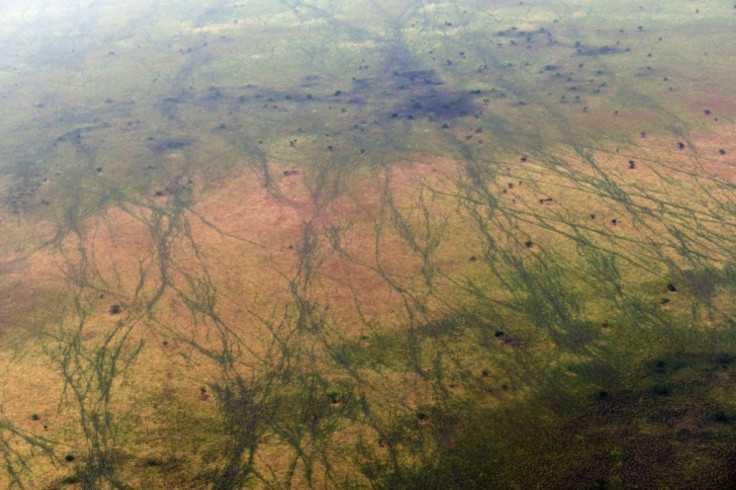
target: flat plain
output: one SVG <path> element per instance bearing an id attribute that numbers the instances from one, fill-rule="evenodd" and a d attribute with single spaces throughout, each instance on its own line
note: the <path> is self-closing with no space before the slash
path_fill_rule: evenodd
<path id="1" fill-rule="evenodd" d="M 131 1 L 83 0 L 72 6 L 36 0 L 0 6 L 0 382 L 0 486 L 11 488 L 728 488 L 736 484 L 736 103 L 734 88 L 734 6 L 720 1 L 500 1 L 360 0 Z"/>

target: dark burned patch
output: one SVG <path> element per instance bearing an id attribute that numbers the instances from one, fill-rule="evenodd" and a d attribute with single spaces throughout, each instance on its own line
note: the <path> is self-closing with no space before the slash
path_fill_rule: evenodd
<path id="1" fill-rule="evenodd" d="M 434 70 L 412 70 L 408 71 L 393 71 L 389 76 L 361 79 L 355 80 L 353 90 L 349 95 L 356 99 L 378 98 L 379 117 L 386 119 L 420 119 L 424 118 L 446 120 L 459 118 L 481 112 L 480 108 L 475 104 L 469 93 L 455 90 L 447 90 L 443 88 L 443 83 L 439 78 Z M 385 101 L 385 105 L 381 107 L 381 101 Z"/>
<path id="2" fill-rule="evenodd" d="M 303 88 L 318 87 L 319 83 L 323 77 L 309 75 L 302 80 L 309 80 L 309 83 L 303 83 L 293 90 L 278 90 L 250 84 L 239 87 L 211 86 L 202 90 L 192 90 L 182 91 L 175 95 L 163 98 L 161 102 L 162 113 L 173 118 L 179 105 L 194 105 L 201 109 L 209 109 L 213 111 L 221 111 L 226 108 L 234 110 L 244 105 L 252 105 L 256 107 L 261 107 L 265 104 L 269 106 L 276 104 L 293 103 L 322 102 L 327 101 L 331 103 L 335 101 L 335 96 L 326 97 L 317 95 L 318 90 L 313 94 Z"/>
<path id="3" fill-rule="evenodd" d="M 303 77 L 301 81 L 302 81 L 300 87 L 306 88 L 318 86 L 320 82 L 324 81 L 324 77 L 321 75 L 311 74 Z"/>
<path id="4" fill-rule="evenodd" d="M 577 48 L 577 54 L 581 56 L 600 56 L 618 54 L 622 52 L 622 51 L 619 47 L 606 45 L 598 47 L 581 47 Z"/>
<path id="5" fill-rule="evenodd" d="M 479 112 L 479 110 L 467 96 L 466 94 L 453 91 L 449 92 L 436 90 L 433 89 L 420 94 L 415 94 L 407 100 L 401 101 L 392 107 L 390 114 L 391 118 L 400 118 L 417 119 L 424 118 L 446 120 L 464 117 Z"/>
<path id="6" fill-rule="evenodd" d="M 391 74 L 394 81 L 401 81 L 406 82 L 413 86 L 419 86 L 434 85 L 438 86 L 443 84 L 442 83 L 437 76 L 435 70 L 425 70 L 395 71 Z"/>
<path id="7" fill-rule="evenodd" d="M 245 105 L 275 107 L 282 104 L 328 103 L 355 106 L 370 106 L 371 112 L 375 111 L 376 119 L 386 121 L 393 118 L 449 120 L 483 112 L 474 101 L 482 91 L 470 92 L 446 89 L 436 70 L 401 70 L 400 66 L 411 66 L 412 62 L 402 62 L 406 59 L 392 52 L 391 62 L 387 63 L 385 75 L 367 78 L 354 78 L 351 86 L 319 88 L 325 78 L 319 75 L 310 75 L 303 77 L 298 87 L 289 91 L 276 90 L 249 84 L 241 87 L 209 87 L 205 90 L 193 91 L 184 91 L 174 96 L 167 97 L 162 100 L 162 110 L 165 115 L 174 116 L 180 104 L 188 104 L 220 111 L 225 105 L 234 110 Z M 152 151 L 159 153 L 183 148 L 194 142 L 187 138 L 170 138 L 152 142 L 149 146 Z M 489 92 L 488 96 L 499 96 Z"/>
<path id="8" fill-rule="evenodd" d="M 159 154 L 174 150 L 182 149 L 189 146 L 193 143 L 192 139 L 184 137 L 175 137 L 173 138 L 168 138 L 160 140 L 153 140 L 148 146 L 153 152 Z"/>
<path id="9" fill-rule="evenodd" d="M 425 90 L 429 87 L 442 85 L 441 81 L 434 70 L 412 70 L 408 71 L 394 71 L 388 76 L 375 77 L 358 79 L 354 80 L 354 93 L 367 95 L 378 92 L 385 95 L 391 95 L 392 93 L 404 91 Z"/>

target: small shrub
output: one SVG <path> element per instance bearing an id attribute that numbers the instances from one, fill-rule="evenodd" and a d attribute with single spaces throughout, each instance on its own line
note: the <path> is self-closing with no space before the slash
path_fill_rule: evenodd
<path id="1" fill-rule="evenodd" d="M 676 435 L 677 440 L 685 440 L 691 437 L 692 433 L 691 429 L 683 428 L 679 430 L 678 431 Z"/>
<path id="2" fill-rule="evenodd" d="M 723 369 L 727 369 L 727 366 L 733 362 L 736 358 L 736 356 L 729 354 L 722 354 L 717 357 L 716 361 Z"/>
<path id="3" fill-rule="evenodd" d="M 428 415 L 426 413 L 419 411 L 416 416 L 419 421 L 424 421 L 428 419 Z"/>
<path id="4" fill-rule="evenodd" d="M 145 461 L 146 465 L 149 466 L 158 466 L 158 464 L 159 464 L 157 460 L 153 458 L 147 458 Z"/>
<path id="5" fill-rule="evenodd" d="M 667 286 L 667 290 L 671 292 L 676 292 L 677 290 L 677 289 L 673 283 L 669 283 Z"/>
<path id="6" fill-rule="evenodd" d="M 31 419 L 34 421 L 36 421 L 40 420 L 40 416 L 37 414 L 35 413 L 31 415 Z"/>
<path id="7" fill-rule="evenodd" d="M 594 488 L 601 489 L 605 489 L 610 488 L 610 481 L 605 478 L 597 478 L 595 482 L 596 483 L 596 487 Z"/>
<path id="8" fill-rule="evenodd" d="M 69 462 L 73 462 L 76 459 L 74 455 L 70 453 L 69 453 L 64 456 L 65 461 Z"/>
<path id="9" fill-rule="evenodd" d="M 713 420 L 717 422 L 722 422 L 724 423 L 729 421 L 729 418 L 723 410 L 717 410 L 713 415 Z"/>
<path id="10" fill-rule="evenodd" d="M 115 304 L 110 307 L 109 312 L 112 315 L 116 315 L 120 313 L 122 309 L 120 305 L 116 304 Z"/>
<path id="11" fill-rule="evenodd" d="M 662 383 L 658 383 L 653 387 L 653 391 L 656 395 L 665 396 L 670 394 L 670 390 L 668 386 L 666 384 Z"/>
<path id="12" fill-rule="evenodd" d="M 528 240 L 524 242 L 524 244 L 526 248 L 531 248 L 533 246 L 533 242 L 530 240 Z"/>

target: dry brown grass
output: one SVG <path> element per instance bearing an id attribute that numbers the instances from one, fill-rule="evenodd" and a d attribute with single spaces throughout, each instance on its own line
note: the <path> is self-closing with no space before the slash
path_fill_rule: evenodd
<path id="1" fill-rule="evenodd" d="M 350 175 L 343 184 L 346 191 L 315 203 L 307 174 L 282 175 L 291 165 L 275 161 L 269 164 L 277 176 L 272 189 L 262 188 L 258 171 L 229 172 L 209 186 L 217 191 L 201 197 L 191 211 L 185 211 L 187 227 L 176 231 L 170 244 L 170 283 L 186 289 L 185 275 L 209 274 L 217 288 L 217 312 L 225 324 L 232 325 L 257 356 L 266 352 L 268 333 L 258 318 L 279 317 L 293 301 L 288 283 L 299 280 L 300 253 L 306 230 L 316 231 L 317 247 L 311 257 L 317 266 L 303 292 L 311 299 L 330 308 L 330 322 L 339 326 L 341 337 L 355 340 L 379 323 L 387 331 L 408 321 L 404 290 L 422 295 L 426 318 L 440 316 L 448 304 L 460 299 L 452 280 L 481 274 L 469 255 L 482 256 L 482 244 L 464 212 L 457 208 L 455 184 L 462 174 L 462 165 L 455 161 L 417 154 L 399 156 L 390 168 Z M 718 181 L 733 184 L 732 163 L 726 158 L 698 158 L 690 151 L 672 150 L 672 142 L 649 138 L 633 150 L 591 152 L 598 171 L 573 154 L 560 154 L 569 167 L 563 173 L 534 158 L 513 165 L 509 176 L 498 177 L 499 211 L 515 229 L 497 229 L 500 244 L 520 254 L 536 254 L 540 248 L 562 254 L 575 252 L 576 243 L 565 236 L 573 223 L 584 227 L 592 238 L 615 248 L 627 242 L 646 249 L 647 241 L 666 233 L 667 220 L 658 220 L 656 203 L 644 195 L 631 199 L 634 205 L 652 210 L 652 218 L 631 216 L 621 204 L 601 197 L 590 184 L 604 173 L 631 196 L 642 190 L 673 205 L 708 213 L 708 202 L 693 197 L 723 191 Z M 116 397 L 115 410 L 121 414 L 136 413 L 136 428 L 121 439 L 128 450 L 146 452 L 146 447 L 156 447 L 168 420 L 150 395 L 178 401 L 201 415 L 215 416 L 213 399 L 199 396 L 199 387 L 218 377 L 217 366 L 197 360 L 184 338 L 215 347 L 211 322 L 194 318 L 171 289 L 156 306 L 154 329 L 141 317 L 134 336 L 147 341 L 143 353 Z M 157 285 L 157 253 L 150 231 L 151 208 L 128 205 L 123 209 L 113 209 L 87 222 L 84 243 L 91 263 L 110 290 L 100 294 L 88 325 L 90 340 L 116 321 L 130 319 L 142 305 L 131 301 L 142 270 L 149 271 L 143 291 L 151 295 Z M 61 385 L 55 372 L 36 346 L 25 351 L 20 363 L 5 349 L 6 366 L 4 414 L 22 429 L 40 436 L 67 440 L 73 432 L 73 406 L 56 411 Z M 9 294 L 21 290 L 24 298 L 11 300 L 17 318 L 37 305 L 39 293 L 49 295 L 49 274 L 60 284 L 67 262 L 50 249 L 20 260 L 7 256 L 2 274 Z M 434 399 L 425 381 L 402 372 L 383 371 L 363 388 L 373 400 L 391 399 L 391 406 L 418 407 Z M 431 256 L 437 273 L 428 280 L 421 258 L 396 227 L 398 218 L 415 231 L 418 242 L 441 234 L 443 239 Z M 701 156 L 728 144 L 733 131 L 694 136 Z M 277 445 L 265 447 L 260 457 L 279 469 L 289 456 Z M 73 263 L 79 241 L 71 236 L 61 246 Z M 625 170 L 629 154 L 652 155 L 656 160 L 638 159 L 636 170 Z M 339 439 L 348 447 L 357 440 L 346 427 Z M 668 183 L 660 178 L 662 168 L 677 169 Z M 463 385 L 449 380 L 454 396 L 462 397 Z M 114 303 L 123 305 L 122 315 L 113 317 L 108 310 Z M 722 230 L 723 222 L 700 223 L 707 230 Z M 529 250 L 521 244 L 530 236 L 535 245 Z M 328 237 L 339 237 L 340 254 Z M 40 415 L 40 421 L 31 421 L 29 410 Z M 389 283 L 378 271 L 387 271 L 393 282 Z M 169 203 L 161 199 L 154 204 L 165 209 Z M 48 466 L 49 475 L 59 474 Z"/>

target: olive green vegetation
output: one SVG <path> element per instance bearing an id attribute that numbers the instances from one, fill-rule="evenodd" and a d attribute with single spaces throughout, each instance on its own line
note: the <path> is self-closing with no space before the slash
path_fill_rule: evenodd
<path id="1" fill-rule="evenodd" d="M 736 254 L 733 127 L 731 42 L 734 10 L 722 2 L 547 2 L 300 1 L 208 2 L 109 2 L 88 0 L 64 12 L 47 3 L 9 3 L 1 42 L 0 88 L 7 114 L 0 123 L 0 319 L 4 386 L 0 424 L 3 485 L 32 488 L 168 488 L 319 487 L 338 488 L 729 488 L 736 482 L 736 301 Z M 290 244 L 272 246 L 282 229 L 250 234 L 250 215 L 239 232 L 224 229 L 202 210 L 232 175 L 254 174 L 243 194 L 261 190 L 276 203 L 297 202 L 299 224 Z M 426 161 L 434 173 L 407 183 L 400 177 Z M 20 400 L 4 393 L 23 393 L 23 370 L 42 372 Z M 99 246 L 106 233 L 123 241 L 113 256 Z M 287 193 L 286 178 L 304 185 L 304 202 Z M 371 304 L 372 284 L 380 284 L 386 305 Z M 350 297 L 330 295 L 334 283 Z M 236 204 L 217 200 L 223 214 Z"/>

